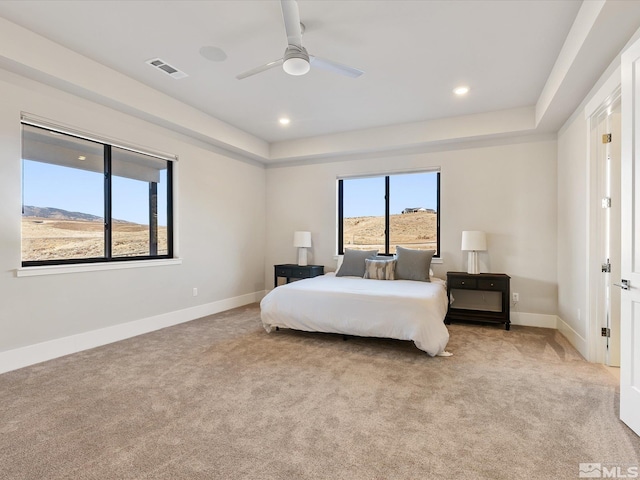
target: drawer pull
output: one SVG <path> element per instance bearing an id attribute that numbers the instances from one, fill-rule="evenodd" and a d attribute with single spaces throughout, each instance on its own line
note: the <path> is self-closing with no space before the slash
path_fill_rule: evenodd
<path id="1" fill-rule="evenodd" d="M 460 283 L 463 285 L 466 283 L 463 281 Z"/>

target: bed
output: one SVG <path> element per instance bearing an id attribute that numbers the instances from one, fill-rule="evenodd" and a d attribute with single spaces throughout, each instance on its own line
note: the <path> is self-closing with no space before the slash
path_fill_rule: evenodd
<path id="1" fill-rule="evenodd" d="M 261 320 L 266 331 L 271 333 L 276 327 L 315 332 L 321 332 L 368 337 L 379 337 L 413 341 L 417 347 L 432 356 L 449 356 L 445 349 L 449 338 L 449 333 L 443 321 L 447 311 L 446 282 L 436 278 L 420 281 L 402 279 L 387 281 L 354 275 L 339 276 L 332 272 L 324 275 L 298 281 L 277 287 L 266 295 L 261 302 Z"/>

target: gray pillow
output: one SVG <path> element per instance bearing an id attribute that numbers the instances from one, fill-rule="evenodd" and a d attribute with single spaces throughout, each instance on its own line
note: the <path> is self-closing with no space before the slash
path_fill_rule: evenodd
<path id="1" fill-rule="evenodd" d="M 397 246 L 396 251 L 397 262 L 395 272 L 395 276 L 396 280 L 404 279 L 405 280 L 413 280 L 426 282 L 430 282 L 430 277 L 429 272 L 432 258 L 436 250 L 417 250 L 409 249 Z"/>
<path id="2" fill-rule="evenodd" d="M 357 250 L 345 249 L 342 264 L 340 268 L 336 273 L 336 277 L 345 276 L 352 276 L 363 277 L 365 272 L 365 259 L 369 258 L 370 259 L 374 258 L 378 252 L 377 250 Z"/>

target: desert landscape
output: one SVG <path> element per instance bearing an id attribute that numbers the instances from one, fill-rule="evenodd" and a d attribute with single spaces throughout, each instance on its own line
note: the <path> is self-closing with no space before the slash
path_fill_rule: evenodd
<path id="1" fill-rule="evenodd" d="M 56 210 L 56 214 L 40 211 L 36 212 L 45 216 L 34 216 L 22 215 L 22 261 L 41 261 L 67 259 L 92 258 L 104 257 L 104 224 L 101 218 L 86 215 L 91 219 L 77 219 L 79 215 L 75 215 L 71 212 L 65 217 L 64 211 Z M 113 224 L 112 240 L 114 257 L 124 257 L 149 255 L 149 226 L 116 220 Z M 158 254 L 162 255 L 167 253 L 167 234 L 166 227 L 158 227 Z"/>
<path id="2" fill-rule="evenodd" d="M 22 218 L 22 261 L 39 261 L 104 257 L 104 227 L 102 218 L 86 214 L 55 209 L 25 207 L 25 213 Z M 394 253 L 396 245 L 425 250 L 437 249 L 437 214 L 432 212 L 415 212 L 390 216 L 390 253 Z M 384 216 L 375 217 L 353 217 L 344 219 L 344 247 L 354 249 L 373 249 L 384 250 Z M 149 254 L 149 226 L 123 221 L 113 221 L 113 257 L 145 256 Z M 167 255 L 167 227 L 159 226 L 158 231 L 158 254 Z"/>
<path id="3" fill-rule="evenodd" d="M 403 246 L 409 248 L 425 250 L 435 250 L 437 246 L 437 214 L 432 212 L 416 212 L 412 213 L 390 215 L 390 253 L 394 253 L 396 245 Z M 362 250 L 367 249 L 377 249 L 383 251 L 385 237 L 384 233 L 385 227 L 384 216 L 352 217 L 344 219 L 343 239 L 345 248 Z"/>

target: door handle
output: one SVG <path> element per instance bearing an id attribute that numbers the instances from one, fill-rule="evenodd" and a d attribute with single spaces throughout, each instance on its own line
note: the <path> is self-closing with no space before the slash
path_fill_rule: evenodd
<path id="1" fill-rule="evenodd" d="M 621 284 L 614 283 L 614 285 L 619 287 L 623 289 L 624 290 L 628 290 L 630 289 L 630 285 L 629 280 L 623 279 L 621 279 Z"/>

